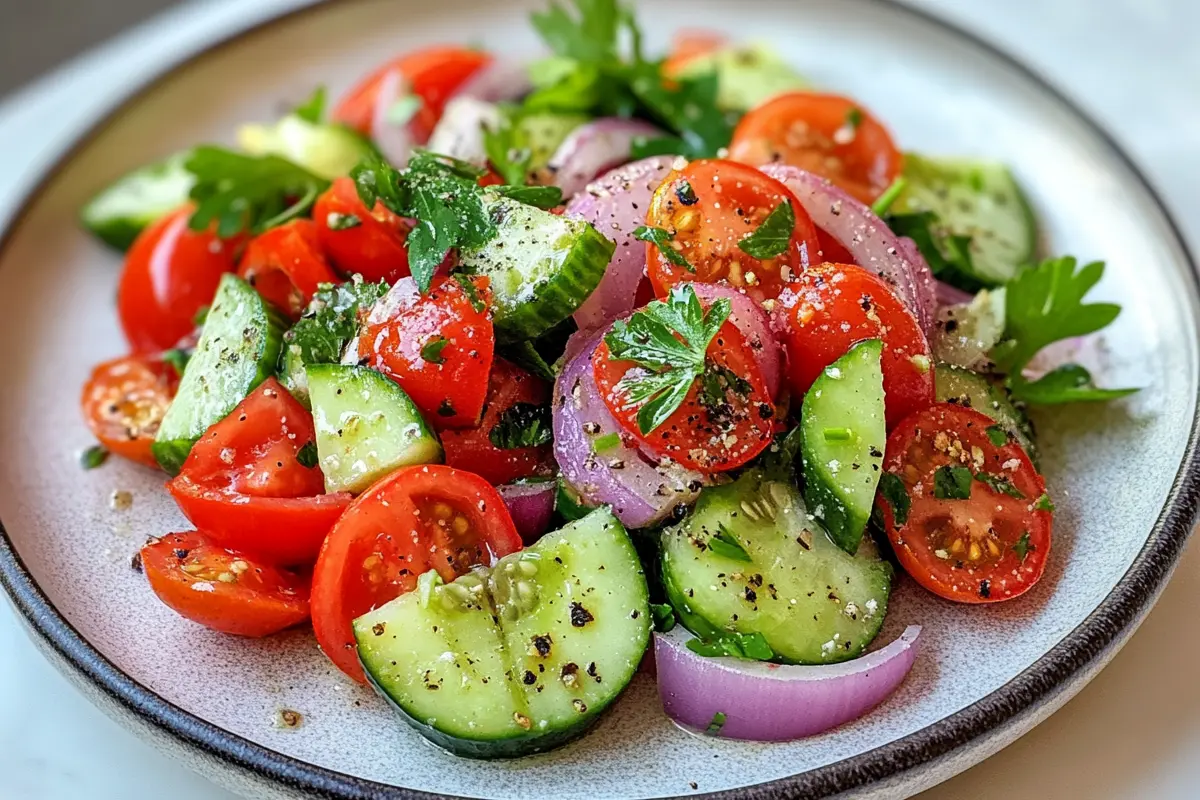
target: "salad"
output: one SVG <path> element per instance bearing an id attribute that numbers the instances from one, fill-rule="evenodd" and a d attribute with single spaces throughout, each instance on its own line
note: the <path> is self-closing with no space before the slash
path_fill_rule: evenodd
<path id="1" fill-rule="evenodd" d="M 352 680 L 371 683 L 422 735 L 458 755 L 491 758 L 542 752 L 578 736 L 623 692 L 652 644 L 664 711 L 682 725 L 715 736 L 776 741 L 815 734 L 862 715 L 897 688 L 916 658 L 920 620 L 874 650 L 894 585 L 905 577 L 970 614 L 977 604 L 1013 601 L 1036 585 L 1052 553 L 1053 496 L 1040 472 L 1030 407 L 1116 399 L 1134 390 L 1097 388 L 1088 370 L 1062 356 L 1118 316 L 1118 305 L 1084 302 L 1105 266 L 1040 253 L 1036 217 L 1009 169 L 993 162 L 901 151 L 883 122 L 857 100 L 816 89 L 768 48 L 685 31 L 664 59 L 644 54 L 636 19 L 618 0 L 581 0 L 531 15 L 547 51 L 522 61 L 459 45 L 425 47 L 381 66 L 327 110 L 324 88 L 278 121 L 241 127 L 235 148 L 203 144 L 121 177 L 82 209 L 83 224 L 123 255 L 117 314 L 131 353 L 97 366 L 82 391 L 83 415 L 100 443 L 83 454 L 88 468 L 115 454 L 167 473 L 166 488 L 194 528 L 149 540 L 135 562 L 160 600 L 186 618 L 225 634 L 258 637 L 310 622 L 323 653 Z"/>

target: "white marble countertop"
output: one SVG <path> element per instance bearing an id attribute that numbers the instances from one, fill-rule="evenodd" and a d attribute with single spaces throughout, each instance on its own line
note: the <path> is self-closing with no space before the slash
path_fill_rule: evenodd
<path id="1" fill-rule="evenodd" d="M 1194 598 L 1200 595 L 1200 547 L 1190 547 L 1159 604 L 1127 646 L 1093 683 L 1048 721 L 993 758 L 921 796 L 923 800 L 1053 797 L 1184 799 L 1196 796 L 1200 775 L 1200 682 L 1195 679 L 1200 637 L 1194 635 Z M 1192 244 L 1200 243 L 1200 197 L 1195 188 L 1200 165 L 1200 47 L 1195 46 L 1200 4 L 1190 0 L 1015 0 L 910 0 L 983 34 L 1051 78 L 1115 134 L 1160 189 Z M 36 800 L 67 800 L 86 796 L 94 800 L 224 800 L 233 797 L 143 744 L 91 706 L 36 652 L 7 604 L 0 606 L 0 796 Z M 83 113 L 88 102 L 86 63 L 75 62 L 0 105 L 0 221 L 9 216 L 14 202 L 62 142 L 53 125 L 58 115 Z M 240 0 L 205 0 L 177 10 L 154 50 L 170 52 L 170 31 Z M 120 48 L 120 40 L 85 58 L 108 58 Z M 254 13 L 265 13 L 272 2 L 265 0 Z"/>

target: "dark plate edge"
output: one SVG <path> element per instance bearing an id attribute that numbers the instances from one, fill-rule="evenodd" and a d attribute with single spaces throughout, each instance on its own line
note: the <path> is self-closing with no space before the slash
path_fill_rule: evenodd
<path id="1" fill-rule="evenodd" d="M 1008 725 L 1065 690 L 1099 658 L 1119 643 L 1142 618 L 1163 588 L 1193 527 L 1200 502 L 1200 398 L 1178 474 L 1147 542 L 1119 582 L 1094 611 L 1052 649 L 999 690 L 932 725 L 870 751 L 801 774 L 735 790 L 696 795 L 715 800 L 827 797 L 854 791 L 919 768 Z M 189 748 L 220 759 L 260 777 L 313 796 L 343 800 L 437 800 L 448 796 L 382 784 L 302 762 L 222 729 L 169 702 L 130 677 L 94 648 L 57 610 L 27 570 L 0 521 L 0 583 L 32 632 L 73 670 L 122 707 Z M 987 40 L 931 13 L 898 0 L 871 0 L 892 5 L 979 48 L 1049 94 L 1096 135 L 1142 187 L 1157 208 L 1189 266 L 1195 293 L 1200 294 L 1200 277 L 1187 242 L 1159 193 L 1111 134 L 1049 80 Z M 294 18 L 325 5 L 318 0 L 261 21 L 182 57 L 128 94 L 68 147 L 23 197 L 0 237 L 1 252 L 33 203 L 82 148 L 160 81 L 197 61 L 281 21 Z"/>

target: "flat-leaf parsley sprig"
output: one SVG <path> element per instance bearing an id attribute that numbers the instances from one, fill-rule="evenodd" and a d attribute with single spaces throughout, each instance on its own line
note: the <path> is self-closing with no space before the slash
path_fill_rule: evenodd
<path id="1" fill-rule="evenodd" d="M 732 311 L 728 298 L 717 299 L 705 312 L 691 285 L 685 284 L 673 287 L 666 301 L 656 300 L 632 315 L 628 322 L 618 320 L 604 340 L 609 349 L 611 361 L 630 361 L 641 369 L 630 369 L 615 386 L 616 391 L 623 394 L 632 407 L 638 407 L 637 424 L 644 435 L 655 430 L 682 405 L 693 384 L 705 371 L 707 349 Z"/>

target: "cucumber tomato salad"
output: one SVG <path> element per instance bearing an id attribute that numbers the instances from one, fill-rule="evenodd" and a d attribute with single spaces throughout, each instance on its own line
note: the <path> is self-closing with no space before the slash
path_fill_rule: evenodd
<path id="1" fill-rule="evenodd" d="M 900 575 L 960 608 L 1015 600 L 1038 582 L 1052 553 L 1053 493 L 1040 473 L 1031 406 L 1115 399 L 1133 390 L 1098 389 L 1086 368 L 1051 356 L 1115 319 L 1118 306 L 1083 301 L 1105 267 L 1039 253 L 1037 220 L 1008 168 L 988 161 L 902 151 L 886 124 L 857 99 L 815 88 L 770 50 L 702 32 L 682 32 L 665 58 L 645 54 L 634 15 L 614 0 L 581 0 L 531 15 L 546 50 L 521 61 L 455 44 L 428 46 L 382 65 L 327 109 L 324 88 L 279 120 L 242 126 L 235 147 L 200 145 L 121 177 L 82 209 L 83 224 L 124 256 L 117 311 L 131 353 L 96 367 L 82 393 L 83 414 L 100 443 L 84 455 L 89 467 L 113 453 L 167 473 L 166 488 L 195 529 L 152 538 L 136 562 L 159 599 L 189 620 L 229 634 L 258 637 L 310 622 L 323 653 L 352 680 L 371 683 L 424 737 L 461 756 L 511 757 L 549 749 L 579 735 L 621 694 L 653 642 L 663 708 L 677 722 L 710 735 L 774 741 L 817 733 L 866 713 L 900 684 L 916 656 L 920 619 L 891 642 L 872 648 Z"/>

